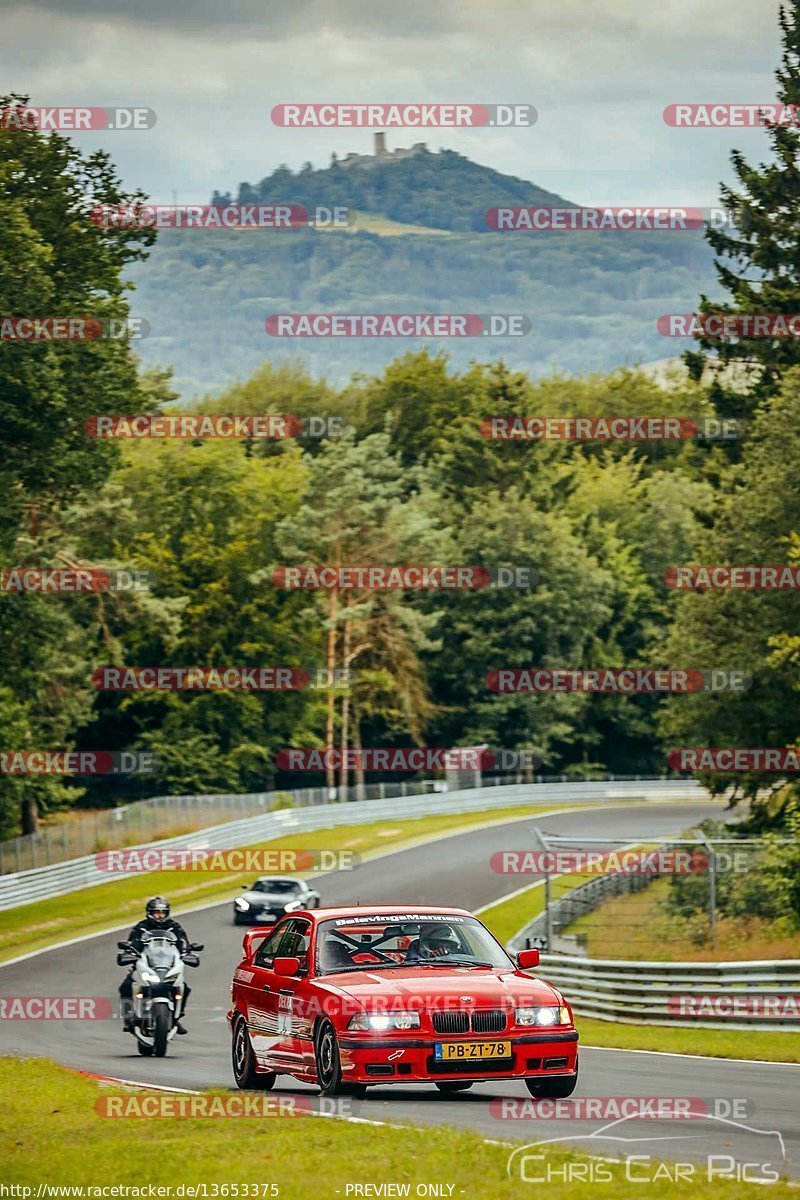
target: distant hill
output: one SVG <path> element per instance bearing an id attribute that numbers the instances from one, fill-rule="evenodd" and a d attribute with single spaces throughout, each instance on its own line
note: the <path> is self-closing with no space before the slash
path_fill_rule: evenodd
<path id="1" fill-rule="evenodd" d="M 493 206 L 564 205 L 570 202 L 527 181 L 486 168 L 453 151 L 432 152 L 422 149 L 404 158 L 361 156 L 363 162 L 350 165 L 336 162 L 325 170 L 304 169 L 296 173 L 282 166 L 256 184 L 241 183 L 236 194 L 215 192 L 211 203 L 295 203 L 307 208 L 339 205 L 385 216 L 396 222 L 445 230 L 486 232 L 484 213 Z"/>
<path id="2" fill-rule="evenodd" d="M 523 314 L 531 319 L 531 333 L 517 338 L 434 339 L 430 344 L 448 351 L 455 365 L 503 357 L 508 364 L 536 376 L 558 368 L 571 374 L 678 356 L 688 343 L 659 336 L 656 319 L 664 313 L 693 311 L 699 293 L 718 294 L 711 253 L 700 232 L 502 233 L 485 230 L 484 211 L 499 205 L 571 203 L 528 182 L 490 170 L 450 151 L 435 154 L 424 151 L 398 160 L 293 172 L 280 168 L 256 185 L 242 184 L 235 197 L 217 191 L 213 200 L 339 206 L 359 210 L 353 230 L 162 231 L 149 260 L 130 269 L 136 288 L 132 311 L 150 321 L 152 334 L 138 345 L 144 365 L 174 366 L 176 386 L 186 398 L 206 393 L 252 373 L 265 360 L 299 359 L 332 382 L 343 383 L 356 371 L 378 372 L 394 358 L 425 343 L 401 338 L 293 339 L 268 337 L 263 323 L 268 315 L 287 312 L 433 312 Z"/>

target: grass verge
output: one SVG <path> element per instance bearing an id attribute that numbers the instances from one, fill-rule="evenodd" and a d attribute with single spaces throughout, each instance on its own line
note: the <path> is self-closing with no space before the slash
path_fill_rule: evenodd
<path id="1" fill-rule="evenodd" d="M 298 1120 L 287 1117 L 209 1119 L 160 1117 L 151 1125 L 146 1118 L 112 1119 L 97 1114 L 94 1104 L 108 1089 L 45 1060 L 0 1060 L 0 1086 L 9 1099 L 0 1116 L 0 1143 L 4 1184 L 30 1188 L 27 1196 L 36 1196 L 38 1185 L 84 1188 L 115 1185 L 143 1190 L 130 1195 L 147 1195 L 147 1186 L 198 1188 L 196 1196 L 264 1197 L 277 1194 L 281 1200 L 297 1200 L 312 1196 L 322 1200 L 358 1195 L 353 1186 L 371 1184 L 408 1185 L 408 1192 L 393 1189 L 382 1194 L 416 1195 L 418 1184 L 443 1184 L 439 1195 L 468 1200 L 511 1200 L 521 1195 L 520 1177 L 508 1178 L 505 1168 L 511 1147 L 489 1143 L 478 1133 L 445 1127 L 376 1126 L 309 1117 Z M 646 1168 L 654 1179 L 647 1188 L 650 1200 L 668 1197 L 764 1199 L 758 1185 L 706 1179 L 704 1167 L 691 1182 L 673 1183 L 674 1166 L 663 1167 L 636 1165 L 639 1180 Z M 575 1195 L 576 1181 L 563 1178 L 566 1173 L 579 1171 L 582 1183 L 597 1165 L 585 1156 L 547 1145 L 537 1171 L 554 1173 L 546 1191 L 550 1200 L 568 1200 Z M 642 1197 L 642 1183 L 626 1181 L 624 1164 L 605 1163 L 615 1183 L 613 1194 L 625 1200 Z M 539 1123 L 529 1134 L 530 1140 L 552 1136 L 552 1124 L 545 1133 Z M 789 1196 L 789 1187 L 780 1182 L 770 1189 L 770 1197 Z M 520 1139 L 518 1121 L 511 1136 Z"/>
<path id="2" fill-rule="evenodd" d="M 775 1062 L 800 1063 L 800 1032 L 751 1030 L 697 1029 L 679 1027 L 619 1024 L 586 1017 L 578 1017 L 577 1022 L 582 1043 L 593 1046 L 626 1049 L 633 1049 L 736 1059 L 746 1058 Z M 542 973 L 546 979 L 546 965 Z"/>

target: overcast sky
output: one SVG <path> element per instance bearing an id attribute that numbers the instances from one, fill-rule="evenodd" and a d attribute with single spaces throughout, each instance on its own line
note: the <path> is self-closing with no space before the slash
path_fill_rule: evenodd
<path id="1" fill-rule="evenodd" d="M 532 129 L 399 130 L 388 133 L 389 147 L 427 140 L 431 149 L 447 148 L 586 204 L 714 204 L 720 179 L 729 179 L 728 151 L 736 146 L 755 159 L 767 152 L 764 132 L 738 129 L 672 129 L 663 124 L 662 109 L 675 102 L 764 102 L 774 98 L 774 70 L 778 62 L 777 3 L 772 0 L 672 0 L 668 6 L 633 0 L 409 0 L 399 5 L 373 0 L 142 0 L 124 6 L 92 0 L 48 0 L 21 4 L 3 0 L 1 63 L 3 90 L 28 92 L 34 105 L 142 105 L 157 111 L 154 130 L 76 135 L 83 146 L 109 149 L 128 188 L 142 187 L 154 201 L 205 202 L 214 188 L 233 190 L 241 180 L 257 181 L 283 161 L 296 170 L 307 160 L 327 166 L 331 152 L 370 151 L 373 133 L 358 129 L 290 130 L 273 127 L 269 115 L 275 103 L 329 101 L 528 103 L 538 108 L 539 121 Z"/>

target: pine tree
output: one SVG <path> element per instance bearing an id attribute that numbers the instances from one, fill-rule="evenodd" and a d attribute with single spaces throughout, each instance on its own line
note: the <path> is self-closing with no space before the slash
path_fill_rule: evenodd
<path id="1" fill-rule="evenodd" d="M 793 0 L 780 8 L 779 17 L 783 45 L 782 65 L 776 72 L 778 102 L 786 107 L 776 120 L 765 121 L 774 161 L 752 167 L 738 150 L 732 153 L 731 160 L 740 187 L 721 186 L 721 197 L 727 212 L 734 215 L 735 229 L 707 229 L 706 238 L 715 252 L 718 279 L 731 297 L 731 303 L 712 302 L 703 294 L 699 307 L 699 313 L 782 314 L 800 313 L 800 0 Z M 800 340 L 790 337 L 723 340 L 700 334 L 698 350 L 688 351 L 684 356 L 691 377 L 699 382 L 707 367 L 713 400 L 722 416 L 745 418 L 760 401 L 775 394 L 786 371 L 800 362 Z"/>

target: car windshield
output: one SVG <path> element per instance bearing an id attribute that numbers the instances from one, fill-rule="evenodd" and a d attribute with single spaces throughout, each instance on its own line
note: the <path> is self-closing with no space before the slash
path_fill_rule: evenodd
<path id="1" fill-rule="evenodd" d="M 283 879 L 262 879 L 255 882 L 251 890 L 257 892 L 279 894 L 299 892 L 301 887 L 296 881 Z"/>
<path id="2" fill-rule="evenodd" d="M 459 914 L 412 914 L 399 916 L 372 914 L 367 911 L 357 916 L 330 919 L 320 924 L 317 939 L 317 974 L 327 974 L 360 969 L 429 968 L 437 965 L 499 968 L 507 969 L 514 964 L 485 927 L 475 918 Z"/>

